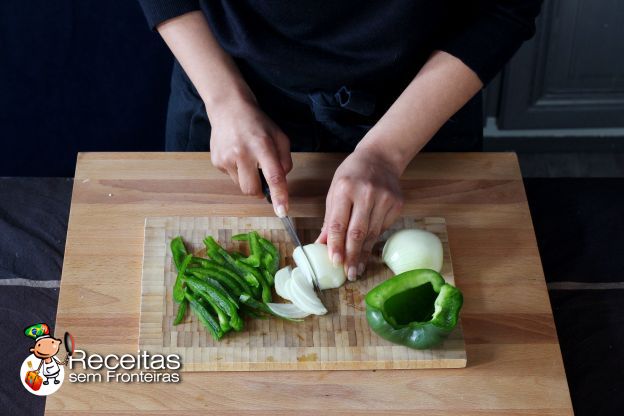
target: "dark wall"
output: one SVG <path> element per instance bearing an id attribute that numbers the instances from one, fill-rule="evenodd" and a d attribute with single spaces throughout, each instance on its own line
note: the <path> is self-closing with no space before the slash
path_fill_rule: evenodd
<path id="1" fill-rule="evenodd" d="M 0 143 L 0 176 L 73 176 L 77 151 L 112 151 L 161 150 L 164 146 L 164 128 L 172 58 L 159 36 L 149 30 L 138 4 L 135 0 L 28 0 L 1 0 L 0 5 Z"/>

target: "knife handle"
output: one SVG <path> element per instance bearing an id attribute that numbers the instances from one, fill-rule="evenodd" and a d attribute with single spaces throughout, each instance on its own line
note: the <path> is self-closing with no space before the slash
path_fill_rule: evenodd
<path id="1" fill-rule="evenodd" d="M 262 192 L 269 203 L 272 203 L 269 186 L 265 178 L 261 169 L 258 169 L 258 173 L 260 178 L 262 190 Z"/>

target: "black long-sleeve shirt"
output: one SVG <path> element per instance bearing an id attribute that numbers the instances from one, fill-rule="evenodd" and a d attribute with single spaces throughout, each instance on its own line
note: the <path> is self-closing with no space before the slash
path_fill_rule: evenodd
<path id="1" fill-rule="evenodd" d="M 314 113 L 325 111 L 326 95 L 331 102 L 336 91 L 357 91 L 359 97 L 367 97 L 350 110 L 361 113 L 371 106 L 375 107 L 375 117 L 381 115 L 406 87 L 434 50 L 443 50 L 458 58 L 476 73 L 484 84 L 491 80 L 524 41 L 533 35 L 542 0 L 440 0 L 436 1 L 416 0 L 189 0 L 139 0 L 152 29 L 163 21 L 194 10 L 202 10 L 218 42 L 235 60 L 246 78 L 255 79 L 257 84 L 269 85 L 302 102 L 311 100 Z M 317 118 L 324 118 L 326 114 L 316 114 Z"/>
<path id="2" fill-rule="evenodd" d="M 354 82 L 380 84 L 396 77 L 410 79 L 434 49 L 441 49 L 455 56 L 476 72 L 484 83 L 490 80 L 525 40 L 531 37 L 535 31 L 534 21 L 540 9 L 542 0 L 420 1 L 406 0 L 363 1 L 359 0 L 291 0 L 287 1 L 235 0 L 139 0 L 151 28 L 168 19 L 196 9 L 203 11 L 217 39 L 224 49 L 234 57 L 247 63 L 267 78 L 285 86 L 307 89 L 329 84 L 337 86 Z"/>

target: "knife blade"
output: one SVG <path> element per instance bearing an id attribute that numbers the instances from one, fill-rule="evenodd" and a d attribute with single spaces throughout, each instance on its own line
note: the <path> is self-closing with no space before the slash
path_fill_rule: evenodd
<path id="1" fill-rule="evenodd" d="M 301 247 L 302 252 L 308 264 L 308 269 L 310 270 L 312 283 L 315 291 L 322 303 L 325 304 L 324 299 L 324 295 L 320 288 L 320 286 L 316 272 L 315 272 L 313 264 L 308 256 L 302 243 L 297 234 L 296 229 L 292 220 L 288 215 L 284 217 L 278 217 L 282 223 L 290 238 L 295 247 Z M 262 191 L 268 203 L 272 204 L 269 186 L 263 174 L 261 169 L 258 169 L 262 187 Z"/>

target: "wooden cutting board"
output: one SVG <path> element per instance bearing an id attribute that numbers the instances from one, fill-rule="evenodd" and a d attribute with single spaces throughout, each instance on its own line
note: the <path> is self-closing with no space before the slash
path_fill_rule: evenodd
<path id="1" fill-rule="evenodd" d="M 206 235 L 211 235 L 229 250 L 247 251 L 246 243 L 231 242 L 231 235 L 255 230 L 275 244 L 282 255 L 280 267 L 294 263 L 291 257 L 293 246 L 277 217 L 161 217 L 146 219 L 143 264 L 139 337 L 139 349 L 152 353 L 179 354 L 183 360 L 183 371 L 257 371 L 280 370 L 347 370 L 372 369 L 456 368 L 466 367 L 466 355 L 461 322 L 442 345 L 430 350 L 415 350 L 393 344 L 379 337 L 370 330 L 366 320 L 364 295 L 379 283 L 391 277 L 393 273 L 379 260 L 383 243 L 393 230 L 405 228 L 422 228 L 437 234 L 444 244 L 444 264 L 442 273 L 447 282 L 454 284 L 454 279 L 445 222 L 442 218 L 401 218 L 382 237 L 373 252 L 364 277 L 355 282 L 348 282 L 340 288 L 326 291 L 326 305 L 330 313 L 324 316 L 310 316 L 300 323 L 294 323 L 275 318 L 246 320 L 244 331 L 228 333 L 221 341 L 214 341 L 193 314 L 188 313 L 185 323 L 173 327 L 172 323 L 177 307 L 172 298 L 172 288 L 176 275 L 169 248 L 171 239 L 181 234 L 189 250 L 203 256 L 205 252 L 202 241 Z M 322 222 L 321 218 L 295 218 L 295 225 L 303 244 L 313 242 L 319 232 Z M 273 301 L 281 299 L 276 294 Z"/>

